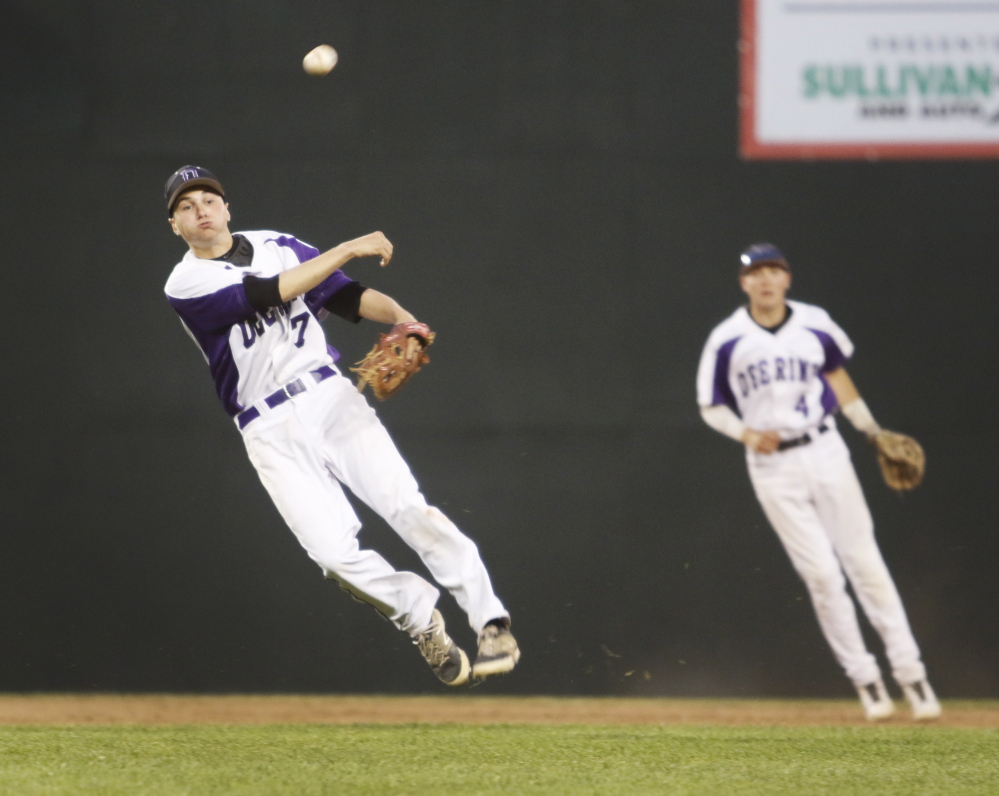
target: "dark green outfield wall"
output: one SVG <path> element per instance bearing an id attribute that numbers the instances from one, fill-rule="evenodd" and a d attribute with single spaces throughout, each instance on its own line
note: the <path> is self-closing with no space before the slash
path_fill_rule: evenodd
<path id="1" fill-rule="evenodd" d="M 999 697 L 996 357 L 999 168 L 995 162 L 747 163 L 737 158 L 737 7 L 732 2 L 385 2 L 215 2 L 192 4 L 7 0 L 0 8 L 0 211 L 4 235 L 0 483 L 0 690 L 437 691 L 435 683 L 407 639 L 323 579 L 275 513 L 214 397 L 206 369 L 163 298 L 161 285 L 184 248 L 168 229 L 160 193 L 165 176 L 185 162 L 209 166 L 226 184 L 235 227 L 286 230 L 322 248 L 378 228 L 397 246 L 390 268 L 355 263 L 347 272 L 397 297 L 438 330 L 433 363 L 403 396 L 379 409 L 430 498 L 477 540 L 514 619 L 524 653 L 521 669 L 490 692 L 691 695 L 847 696 L 850 692 L 821 639 L 804 591 L 753 499 L 738 447 L 702 426 L 694 401 L 694 372 L 705 335 L 741 300 L 733 277 L 739 251 L 752 240 L 771 239 L 795 265 L 794 297 L 826 306 L 858 344 L 851 371 L 879 420 L 920 437 L 930 457 L 926 485 L 901 501 L 880 484 L 869 451 L 848 431 L 886 554 L 942 697 Z M 306 78 L 298 64 L 304 52 L 324 40 L 338 47 L 342 62 L 327 79 Z M 331 321 L 329 338 L 353 360 L 368 350 L 377 329 Z M 362 543 L 379 546 L 399 566 L 419 566 L 382 523 L 366 514 Z M 449 597 L 441 602 L 461 643 L 473 642 Z"/>

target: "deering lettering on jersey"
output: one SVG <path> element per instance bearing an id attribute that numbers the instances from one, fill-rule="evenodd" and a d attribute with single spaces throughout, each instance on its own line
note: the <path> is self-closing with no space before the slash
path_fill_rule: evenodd
<path id="1" fill-rule="evenodd" d="M 785 322 L 774 329 L 762 327 L 754 321 L 746 307 L 741 307 L 712 330 L 701 356 L 698 371 L 698 403 L 703 407 L 726 405 L 750 427 L 779 430 L 790 436 L 807 431 L 836 409 L 836 397 L 825 376 L 845 365 L 853 351 L 852 342 L 821 307 L 788 300 Z"/>
<path id="2" fill-rule="evenodd" d="M 762 359 L 755 363 L 736 373 L 736 380 L 743 398 L 747 397 L 751 391 L 756 390 L 775 382 L 794 382 L 805 383 L 817 376 L 821 369 L 819 365 L 796 357 L 775 357 L 771 359 Z"/>

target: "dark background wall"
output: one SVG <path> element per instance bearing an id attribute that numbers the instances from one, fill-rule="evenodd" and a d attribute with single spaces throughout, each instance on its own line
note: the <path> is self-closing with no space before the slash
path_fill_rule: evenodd
<path id="1" fill-rule="evenodd" d="M 404 395 L 378 409 L 430 498 L 476 539 L 514 619 L 525 657 L 516 674 L 487 688 L 492 692 L 666 695 L 846 696 L 850 693 L 819 633 L 806 595 L 752 497 L 739 447 L 706 428 L 697 415 L 692 382 L 708 331 L 741 301 L 734 275 L 739 250 L 756 239 L 778 242 L 795 265 L 794 297 L 826 306 L 858 344 L 851 372 L 880 421 L 920 437 L 930 457 L 925 485 L 901 501 L 880 484 L 870 451 L 846 428 L 889 561 L 938 690 L 945 697 L 999 697 L 999 653 L 995 466 L 997 171 L 995 162 L 747 163 L 737 157 L 737 8 L 735 2 L 590 0 L 536 2 L 238 1 L 174 4 L 95 0 L 7 0 L 0 8 L 0 210 L 4 237 L 0 508 L 0 690 L 440 691 L 407 639 L 324 580 L 281 522 L 243 454 L 240 438 L 217 404 L 203 363 L 162 296 L 162 284 L 185 248 L 166 225 L 162 182 L 180 164 L 195 162 L 216 171 L 227 187 L 235 228 L 289 231 L 322 248 L 378 228 L 397 246 L 390 268 L 355 262 L 347 272 L 395 296 L 439 331 L 433 363 Z M 398 566 L 421 566 L 380 521 L 363 511 L 362 543 L 380 547 Z M 366 352 L 378 330 L 331 321 L 328 334 L 351 362 Z M 338 47 L 341 64 L 321 81 L 302 74 L 300 56 L 322 41 Z M 474 644 L 451 598 L 441 602 L 457 640 Z"/>

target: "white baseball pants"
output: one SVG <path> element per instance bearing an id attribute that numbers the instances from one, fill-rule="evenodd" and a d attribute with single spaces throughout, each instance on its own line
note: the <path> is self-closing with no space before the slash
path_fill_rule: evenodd
<path id="1" fill-rule="evenodd" d="M 925 669 L 898 593 L 875 540 L 873 522 L 845 442 L 834 427 L 822 435 L 814 432 L 811 444 L 767 455 L 750 452 L 747 457 L 751 481 L 762 507 L 809 592 L 821 629 L 839 664 L 856 686 L 866 685 L 882 677 L 875 658 L 865 647 L 854 605 L 846 589 L 846 575 L 866 615 L 882 639 L 895 680 L 905 685 L 925 678 Z"/>
<path id="2" fill-rule="evenodd" d="M 410 470 L 372 408 L 349 380 L 338 374 L 318 384 L 307 374 L 302 379 L 309 389 L 273 409 L 262 407 L 260 416 L 241 431 L 249 457 L 280 513 L 311 558 L 349 593 L 373 606 L 404 631 L 414 636 L 427 628 L 440 591 L 416 573 L 395 570 L 379 553 L 361 549 L 356 537 L 362 525 L 344 493 L 342 484 L 385 519 L 400 537 L 417 552 L 438 584 L 448 589 L 467 614 L 472 628 L 478 634 L 489 620 L 509 616 L 493 590 L 477 548 L 443 513 L 427 504 Z"/>

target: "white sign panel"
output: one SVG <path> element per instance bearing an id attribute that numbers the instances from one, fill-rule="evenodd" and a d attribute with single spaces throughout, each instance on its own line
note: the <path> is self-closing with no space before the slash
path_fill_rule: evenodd
<path id="1" fill-rule="evenodd" d="M 741 151 L 746 158 L 999 157 L 999 0 L 742 0 L 741 80 Z"/>

